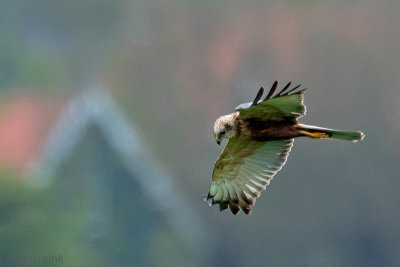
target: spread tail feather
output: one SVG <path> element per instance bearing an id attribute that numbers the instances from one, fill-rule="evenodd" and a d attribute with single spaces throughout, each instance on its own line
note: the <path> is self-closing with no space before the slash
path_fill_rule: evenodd
<path id="1" fill-rule="evenodd" d="M 300 133 L 304 136 L 311 138 L 324 138 L 340 140 L 356 142 L 364 139 L 364 135 L 362 132 L 358 131 L 345 131 L 330 129 L 314 126 L 304 125 L 300 125 Z"/>

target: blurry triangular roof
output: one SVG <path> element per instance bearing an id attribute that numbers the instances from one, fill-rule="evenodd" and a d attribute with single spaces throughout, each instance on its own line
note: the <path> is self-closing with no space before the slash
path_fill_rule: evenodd
<path id="1" fill-rule="evenodd" d="M 206 244 L 207 234 L 203 229 L 204 223 L 199 216 L 175 190 L 177 187 L 168 171 L 162 167 L 148 151 L 141 137 L 118 109 L 110 94 L 104 88 L 94 87 L 84 92 L 72 99 L 65 109 L 61 112 L 61 116 L 55 126 L 49 133 L 44 145 L 42 154 L 38 161 L 33 164 L 32 169 L 36 177 L 33 181 L 34 186 L 44 186 L 53 178 L 56 171 L 66 159 L 84 136 L 89 126 L 95 123 L 99 126 L 110 145 L 125 163 L 127 169 L 136 175 L 138 182 L 142 188 L 154 201 L 170 222 L 182 236 L 184 241 L 189 241 L 199 252 L 210 248 Z"/>

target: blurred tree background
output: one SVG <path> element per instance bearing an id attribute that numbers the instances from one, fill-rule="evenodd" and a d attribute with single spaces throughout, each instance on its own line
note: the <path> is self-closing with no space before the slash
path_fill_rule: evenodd
<path id="1" fill-rule="evenodd" d="M 400 126 L 400 2 L 393 0 L 322 1 L 318 0 L 250 1 L 131 1 L 123 0 L 21 1 L 1 0 L 0 5 L 0 178 L 0 266 L 20 266 L 32 264 L 25 257 L 62 255 L 64 266 L 181 266 L 186 265 L 241 266 L 400 266 L 400 179 Z M 297 139 L 288 161 L 256 203 L 252 216 L 233 216 L 228 212 L 220 213 L 217 207 L 209 208 L 199 199 L 208 191 L 213 165 L 222 149 L 216 145 L 212 132 L 213 123 L 219 115 L 230 113 L 237 104 L 252 100 L 260 86 L 269 87 L 275 80 L 305 84 L 308 114 L 300 122 L 333 128 L 365 131 L 366 139 L 356 144 L 321 140 Z M 145 177 L 128 171 L 112 147 L 98 145 L 109 142 L 97 125 L 90 127 L 48 182 L 39 186 L 40 174 L 31 171 L 33 165 L 42 158 L 50 132 L 63 116 L 70 116 L 66 108 L 70 100 L 95 85 L 105 86 L 126 120 L 141 136 L 141 146 L 156 158 L 157 168 L 169 170 L 175 185 L 172 190 L 186 207 L 175 219 L 177 223 L 193 215 L 186 210 L 193 211 L 204 224 L 203 231 L 208 248 L 200 250 L 186 244 L 198 236 L 177 234 L 181 229 L 172 225 L 166 215 L 140 185 Z M 92 223 L 87 220 L 93 212 L 101 214 L 99 222 Z M 92 239 L 97 228 L 107 230 L 105 235 Z"/>

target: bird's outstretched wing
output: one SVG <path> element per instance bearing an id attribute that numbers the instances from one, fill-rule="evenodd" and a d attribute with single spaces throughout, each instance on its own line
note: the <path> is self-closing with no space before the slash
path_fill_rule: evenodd
<path id="1" fill-rule="evenodd" d="M 209 194 L 202 199 L 211 205 L 219 202 L 220 210 L 224 210 L 229 206 L 233 214 L 238 214 L 241 208 L 248 215 L 251 211 L 251 206 L 255 204 L 255 200 L 266 187 L 272 178 L 282 167 L 285 164 L 288 154 L 292 147 L 293 139 L 287 140 L 260 142 L 238 137 L 235 137 L 230 139 L 224 150 L 216 162 L 214 168 Z"/>
<path id="2" fill-rule="evenodd" d="M 243 119 L 250 118 L 258 118 L 279 121 L 290 119 L 296 119 L 306 114 L 306 108 L 303 103 L 304 89 L 297 89 L 301 86 L 299 84 L 290 90 L 291 81 L 277 94 L 273 95 L 278 85 L 276 80 L 264 100 L 260 100 L 264 89 L 261 87 L 254 101 L 253 102 L 241 104 L 234 109 L 240 111 L 239 118 Z"/>

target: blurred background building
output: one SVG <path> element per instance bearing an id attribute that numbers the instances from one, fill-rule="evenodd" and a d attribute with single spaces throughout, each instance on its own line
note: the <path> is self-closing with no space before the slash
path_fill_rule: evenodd
<path id="1" fill-rule="evenodd" d="M 395 266 L 400 265 L 399 157 L 400 77 L 400 4 L 397 0 L 371 1 L 221 1 L 63 1 L 20 1 L 2 0 L 0 4 L 0 257 L 0 266 L 20 266 L 32 264 L 35 258 L 61 257 L 65 266 Z M 270 87 L 274 80 L 298 82 L 309 88 L 306 92 L 307 115 L 301 122 L 334 128 L 365 131 L 366 139 L 356 144 L 319 140 L 296 140 L 288 161 L 258 201 L 251 216 L 236 216 L 207 207 L 200 196 L 208 191 L 213 164 L 223 148 L 216 146 L 211 127 L 218 115 L 230 113 L 237 104 L 252 100 L 260 86 Z"/>

